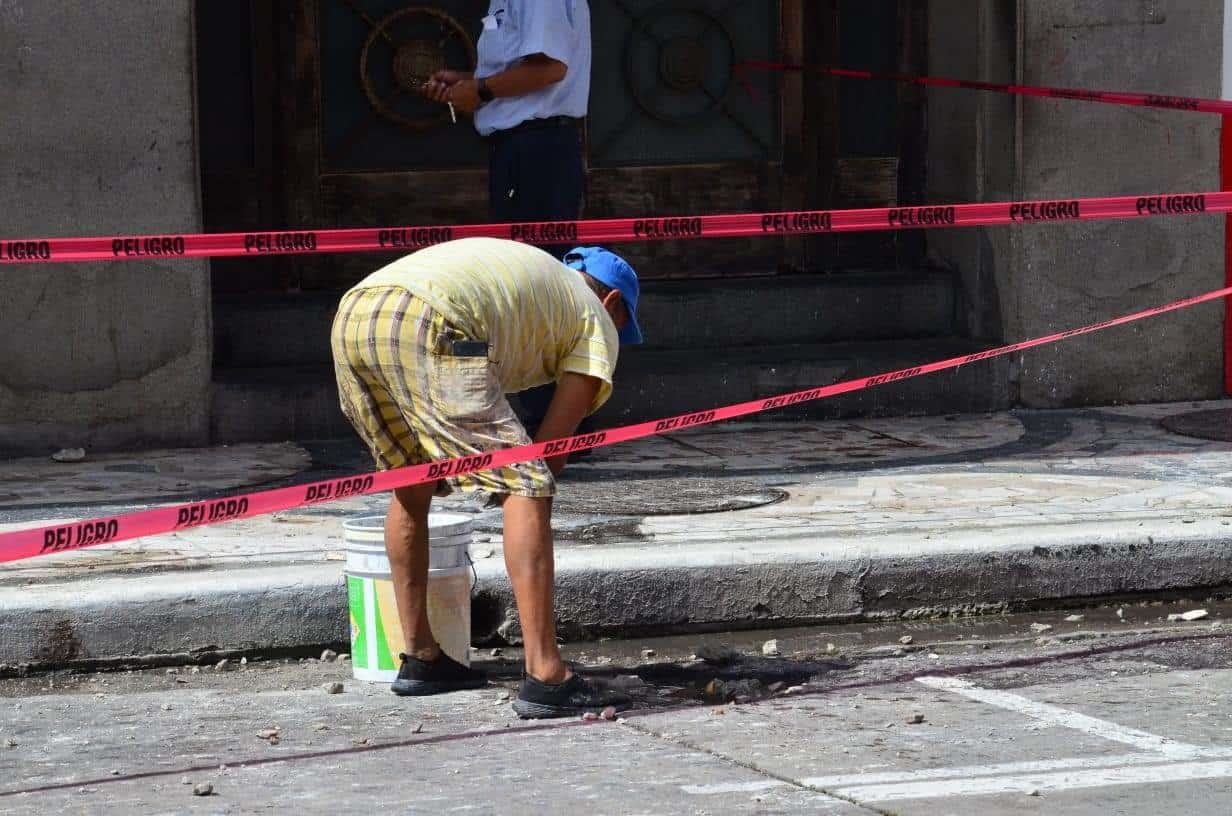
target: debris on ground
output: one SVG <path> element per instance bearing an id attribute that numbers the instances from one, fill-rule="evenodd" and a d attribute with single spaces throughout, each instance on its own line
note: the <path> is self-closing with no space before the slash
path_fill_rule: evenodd
<path id="1" fill-rule="evenodd" d="M 339 657 L 338 653 L 330 649 L 326 649 L 321 654 L 319 659 L 323 662 L 333 662 Z"/>
<path id="2" fill-rule="evenodd" d="M 599 714 L 594 712 L 588 711 L 582 715 L 582 719 L 586 721 L 596 721 L 600 719 Z"/>
<path id="3" fill-rule="evenodd" d="M 616 719 L 616 710 L 614 706 L 606 706 L 600 714 L 600 717 L 605 720 L 611 721 Z"/>
<path id="4" fill-rule="evenodd" d="M 623 691 L 633 691 L 642 690 L 646 688 L 648 684 L 640 676 L 629 674 L 627 675 L 617 675 L 608 681 L 608 685 L 613 688 Z"/>
<path id="5" fill-rule="evenodd" d="M 777 639 L 772 639 L 764 642 L 762 648 L 762 654 L 766 656 L 777 656 L 781 654 Z"/>
<path id="6" fill-rule="evenodd" d="M 914 640 L 912 635 L 905 635 L 899 639 L 900 644 L 904 645 L 908 645 L 912 644 Z"/>
<path id="7" fill-rule="evenodd" d="M 1084 615 L 1074 614 L 1075 615 L 1070 615 L 1065 618 L 1065 622 L 1070 623 L 1076 623 L 1084 621 L 1085 617 Z"/>
<path id="8" fill-rule="evenodd" d="M 51 455 L 51 460 L 62 463 L 71 463 L 83 461 L 86 457 L 86 451 L 82 448 L 64 448 Z"/>
<path id="9" fill-rule="evenodd" d="M 740 662 L 744 656 L 738 651 L 730 647 L 705 645 L 695 653 L 696 658 L 712 665 L 725 665 Z"/>
<path id="10" fill-rule="evenodd" d="M 216 671 L 221 672 L 228 670 L 230 666 L 230 660 L 224 658 L 219 661 L 214 667 Z"/>
<path id="11" fill-rule="evenodd" d="M 212 784 L 207 782 L 208 783 L 199 783 L 194 786 L 192 792 L 194 796 L 199 796 L 203 797 L 213 795 L 213 788 Z"/>
<path id="12" fill-rule="evenodd" d="M 703 691 L 707 698 L 717 702 L 727 702 L 734 701 L 739 703 L 746 702 L 763 697 L 766 693 L 766 689 L 760 680 L 751 678 L 747 679 L 724 680 L 716 678 L 712 680 L 704 687 Z"/>
<path id="13" fill-rule="evenodd" d="M 498 647 L 490 649 L 490 657 L 499 657 L 503 655 L 503 649 Z"/>
<path id="14" fill-rule="evenodd" d="M 257 738 L 268 741 L 272 744 L 276 744 L 280 741 L 281 735 L 280 727 L 276 727 L 262 730 L 257 733 Z"/>
<path id="15" fill-rule="evenodd" d="M 508 691 L 503 691 L 497 694 L 497 702 L 505 702 L 509 701 L 511 696 Z"/>
<path id="16" fill-rule="evenodd" d="M 644 659 L 652 658 L 656 656 L 657 653 L 655 649 L 645 648 L 641 650 L 641 657 Z"/>
<path id="17" fill-rule="evenodd" d="M 1119 619 L 1123 619 L 1124 615 L 1124 611 L 1123 608 L 1118 608 L 1116 611 L 1116 615 Z"/>
<path id="18" fill-rule="evenodd" d="M 825 648 L 825 653 L 829 655 L 835 654 L 839 651 L 837 645 L 831 642 L 827 642 Z"/>
<path id="19" fill-rule="evenodd" d="M 1037 623 L 1032 623 L 1030 627 L 1032 631 L 1039 633 L 1050 631 L 1054 628 L 1051 624 Z"/>
<path id="20" fill-rule="evenodd" d="M 1209 616 L 1207 610 L 1203 609 L 1198 609 L 1181 614 L 1181 620 L 1189 622 L 1204 619 Z"/>
<path id="21" fill-rule="evenodd" d="M 335 682 L 330 682 L 323 685 L 323 689 L 326 694 L 341 694 L 344 690 L 344 686 L 342 682 L 333 681 Z"/>
<path id="22" fill-rule="evenodd" d="M 914 713 L 907 718 L 906 721 L 909 724 L 920 724 L 924 723 L 925 719 L 924 715 L 920 713 Z"/>
<path id="23" fill-rule="evenodd" d="M 411 734 L 417 734 L 422 733 L 424 725 L 421 721 L 412 729 Z"/>

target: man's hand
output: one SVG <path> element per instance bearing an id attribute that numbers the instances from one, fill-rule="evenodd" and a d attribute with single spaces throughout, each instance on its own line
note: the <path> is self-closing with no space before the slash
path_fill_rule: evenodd
<path id="1" fill-rule="evenodd" d="M 441 70 L 434 73 L 430 79 L 421 87 L 420 92 L 426 97 L 434 101 L 445 103 L 449 101 L 449 89 L 460 82 L 471 79 L 473 73 L 469 72 L 450 70 Z"/>
<path id="2" fill-rule="evenodd" d="M 446 100 L 451 103 L 458 110 L 465 113 L 472 114 L 476 111 L 482 102 L 478 94 L 478 81 L 474 79 L 464 79 L 455 83 L 448 88 Z"/>
<path id="3" fill-rule="evenodd" d="M 581 421 L 589 413 L 602 384 L 598 378 L 567 371 L 559 380 L 552 400 L 536 435 L 536 442 L 548 441 L 573 435 Z M 553 474 L 559 474 L 566 463 L 567 456 L 548 458 L 547 463 Z"/>

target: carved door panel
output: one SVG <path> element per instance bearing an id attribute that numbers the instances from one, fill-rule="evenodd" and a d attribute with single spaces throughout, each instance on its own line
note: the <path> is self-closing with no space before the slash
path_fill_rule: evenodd
<path id="1" fill-rule="evenodd" d="M 793 138 L 798 126 L 782 108 L 781 77 L 766 73 L 736 74 L 739 61 L 779 54 L 784 36 L 802 38 L 804 33 L 790 23 L 797 3 L 756 0 L 611 0 L 591 3 L 595 49 L 588 134 L 590 170 L 587 212 L 588 216 L 678 215 L 776 209 L 784 205 L 784 140 Z M 692 277 L 728 274 L 764 274 L 774 272 L 784 247 L 779 240 L 726 239 L 691 242 L 632 244 L 620 248 L 647 277 Z"/>
<path id="2" fill-rule="evenodd" d="M 433 4 L 393 0 L 296 0 L 296 97 L 286 144 L 295 179 L 288 179 L 289 211 L 299 214 L 300 222 L 330 227 L 473 222 L 484 220 L 486 209 L 486 147 L 466 117 L 453 122 L 446 106 L 423 99 L 416 90 L 434 71 L 443 68 L 474 70 L 476 58 L 475 46 L 487 4 L 484 0 L 442 0 Z M 368 253 L 307 259 L 299 265 L 301 286 L 306 289 L 343 288 L 404 251 L 385 253 Z"/>

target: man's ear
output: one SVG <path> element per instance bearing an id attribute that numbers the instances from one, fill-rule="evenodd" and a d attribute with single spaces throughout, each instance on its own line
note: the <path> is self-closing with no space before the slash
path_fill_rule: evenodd
<path id="1" fill-rule="evenodd" d="M 628 312 L 623 303 L 622 294 L 619 290 L 613 289 L 604 296 L 602 303 L 605 309 L 612 318 L 618 329 L 622 328 L 627 321 Z"/>

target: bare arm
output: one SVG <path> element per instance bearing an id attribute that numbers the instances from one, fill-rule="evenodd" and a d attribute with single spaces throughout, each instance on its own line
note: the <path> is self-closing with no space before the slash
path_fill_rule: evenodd
<path id="1" fill-rule="evenodd" d="M 601 387 L 601 381 L 597 378 L 567 371 L 558 381 L 553 398 L 536 435 L 535 442 L 543 442 L 573 435 L 581 421 L 587 416 Z M 567 456 L 548 458 L 547 463 L 554 474 L 559 474 L 566 464 Z"/>
<path id="2" fill-rule="evenodd" d="M 543 54 L 533 54 L 523 58 L 505 70 L 483 79 L 495 98 L 516 97 L 532 93 L 564 79 L 568 70 L 566 64 Z M 472 113 L 478 108 L 481 102 L 478 95 L 478 79 L 466 78 L 449 85 L 446 101 L 450 101 L 461 111 Z"/>

